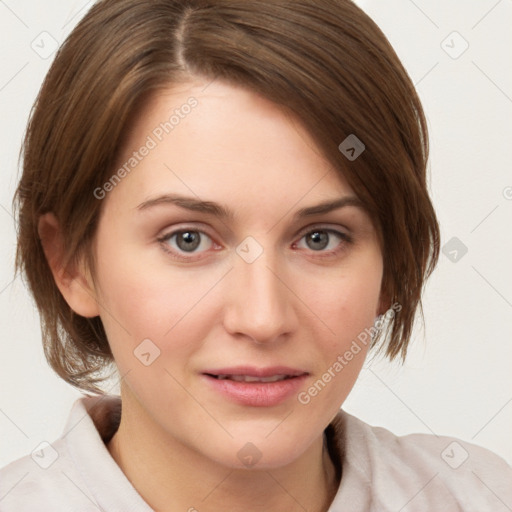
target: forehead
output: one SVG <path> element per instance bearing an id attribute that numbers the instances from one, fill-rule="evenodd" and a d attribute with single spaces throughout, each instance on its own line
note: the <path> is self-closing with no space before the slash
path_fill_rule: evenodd
<path id="1" fill-rule="evenodd" d="M 353 193 L 343 178 L 324 157 L 298 119 L 270 101 L 244 88 L 230 85 L 217 80 L 213 82 L 197 80 L 175 86 L 154 94 L 134 118 L 127 132 L 127 137 L 113 173 L 124 168 L 123 177 L 110 195 L 109 200 L 129 202 L 132 208 L 155 194 L 177 193 L 212 199 L 231 204 L 235 210 L 251 204 L 264 207 L 284 209 L 289 208 L 307 196 L 310 201 L 330 199 Z"/>

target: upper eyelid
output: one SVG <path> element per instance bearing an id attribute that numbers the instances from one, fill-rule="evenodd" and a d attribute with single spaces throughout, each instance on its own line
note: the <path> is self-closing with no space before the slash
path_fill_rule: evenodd
<path id="1" fill-rule="evenodd" d="M 330 223 L 325 223 L 319 222 L 317 223 L 313 223 L 300 229 L 295 236 L 303 234 L 308 233 L 317 229 L 319 230 L 334 231 L 344 230 L 349 231 L 349 227 L 344 227 Z M 162 234 L 162 237 L 172 235 L 180 232 L 189 231 L 201 232 L 209 236 L 208 230 L 200 226 L 185 225 L 183 227 L 173 228 L 168 231 L 164 229 L 164 234 Z"/>
<path id="2" fill-rule="evenodd" d="M 340 232 L 349 231 L 348 228 L 339 226 L 339 225 L 334 226 L 332 225 L 328 226 L 327 223 L 319 223 L 315 224 L 304 227 L 303 229 L 299 230 L 298 235 L 303 235 L 312 232 L 316 230 L 324 230 L 330 232 Z"/>

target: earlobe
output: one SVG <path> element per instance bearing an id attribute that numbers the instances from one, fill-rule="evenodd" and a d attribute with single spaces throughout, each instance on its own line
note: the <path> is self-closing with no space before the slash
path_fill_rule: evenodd
<path id="1" fill-rule="evenodd" d="M 85 265 L 69 265 L 65 268 L 63 264 L 65 252 L 65 247 L 59 223 L 57 219 L 53 213 L 46 213 L 39 218 L 38 228 L 38 232 L 45 255 L 56 284 L 64 298 L 73 311 L 82 316 L 91 318 L 99 315 L 99 307 L 95 297 L 96 293 L 91 279 L 89 274 L 85 269 Z"/>

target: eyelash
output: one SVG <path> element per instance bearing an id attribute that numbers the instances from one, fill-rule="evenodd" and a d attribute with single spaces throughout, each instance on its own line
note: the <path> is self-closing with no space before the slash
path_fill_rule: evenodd
<path id="1" fill-rule="evenodd" d="M 341 240 L 338 246 L 335 250 L 327 251 L 322 250 L 318 251 L 310 250 L 314 253 L 318 253 L 318 258 L 325 258 L 332 257 L 343 251 L 349 245 L 353 243 L 352 237 L 345 233 L 333 229 L 320 227 L 316 227 L 302 232 L 300 235 L 299 241 L 303 239 L 305 236 L 310 235 L 316 232 L 324 232 L 332 235 L 338 236 Z M 185 227 L 165 234 L 156 239 L 162 246 L 163 250 L 173 258 L 179 261 L 190 262 L 196 261 L 202 258 L 201 256 L 197 257 L 184 257 L 169 248 L 168 241 L 177 235 L 188 232 L 198 233 L 212 239 L 209 235 L 202 230 Z M 196 253 L 188 253 L 192 255 Z M 211 242 L 216 245 L 214 241 Z"/>

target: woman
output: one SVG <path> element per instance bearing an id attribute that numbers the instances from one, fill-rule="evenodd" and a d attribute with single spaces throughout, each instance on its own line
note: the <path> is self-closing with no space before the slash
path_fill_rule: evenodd
<path id="1" fill-rule="evenodd" d="M 136 511 L 221 510 L 494 510 L 511 505 L 512 469 L 490 451 L 451 438 L 418 434 L 400 438 L 339 410 L 357 378 L 369 350 L 382 349 L 391 359 L 405 356 L 423 283 L 435 266 L 439 250 L 439 227 L 426 189 L 427 133 L 424 116 L 412 83 L 383 34 L 363 12 L 349 1 L 103 0 L 93 7 L 62 46 L 40 92 L 27 132 L 24 149 L 24 171 L 16 197 L 19 210 L 18 268 L 24 271 L 41 314 L 46 355 L 53 368 L 65 380 L 89 394 L 75 403 L 61 439 L 5 467 L 0 474 L 1 510 L 132 510 Z M 112 396 L 99 385 L 109 367 L 120 371 L 121 397 Z"/>

